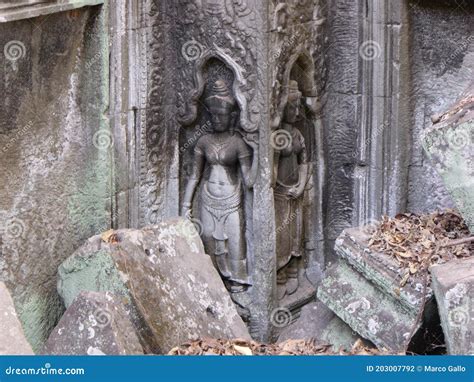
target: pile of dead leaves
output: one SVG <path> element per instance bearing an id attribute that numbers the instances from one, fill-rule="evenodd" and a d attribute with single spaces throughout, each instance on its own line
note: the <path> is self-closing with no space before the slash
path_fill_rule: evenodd
<path id="1" fill-rule="evenodd" d="M 472 242 L 452 245 L 455 240 L 469 237 L 469 230 L 461 216 L 456 211 L 449 210 L 442 212 L 437 212 L 425 215 L 419 215 L 411 213 L 399 214 L 393 218 L 385 217 L 378 223 L 371 226 L 370 230 L 371 236 L 369 242 L 369 246 L 372 250 L 384 253 L 396 259 L 402 268 L 406 270 L 404 282 L 408 280 L 409 276 L 429 268 L 430 265 L 443 263 L 458 258 L 468 257 L 474 253 L 474 248 Z"/>
<path id="2" fill-rule="evenodd" d="M 288 340 L 284 342 L 276 344 L 263 344 L 253 341 L 238 339 L 233 340 L 213 339 L 202 339 L 186 343 L 178 347 L 173 348 L 168 354 L 171 355 L 235 355 L 239 356 L 246 355 L 372 355 L 381 354 L 377 349 L 368 347 L 360 340 L 356 342 L 350 352 L 346 352 L 342 351 L 336 352 L 332 350 L 332 346 L 328 344 L 318 344 L 314 341 L 300 340 Z"/>

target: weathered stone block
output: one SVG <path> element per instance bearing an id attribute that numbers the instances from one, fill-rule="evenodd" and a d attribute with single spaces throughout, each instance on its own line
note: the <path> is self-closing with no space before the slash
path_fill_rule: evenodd
<path id="1" fill-rule="evenodd" d="M 441 265 L 435 266 L 431 268 L 433 288 L 437 303 L 448 352 L 451 354 L 474 355 L 474 258 L 469 258 L 464 260 L 457 260 Z"/>
<path id="2" fill-rule="evenodd" d="M 33 353 L 32 348 L 25 338 L 21 324 L 16 313 L 13 301 L 7 288 L 3 282 L 0 282 L 0 315 L 1 319 L 0 332 L 0 355 L 32 355 Z"/>
<path id="3" fill-rule="evenodd" d="M 368 247 L 368 243 L 370 236 L 370 229 L 362 228 L 352 228 L 344 230 L 336 241 L 335 246 L 336 253 L 348 263 L 352 266 L 368 280 L 375 284 L 382 293 L 386 294 L 396 300 L 408 310 L 419 310 L 424 301 L 429 300 L 432 296 L 432 290 L 427 286 L 425 299 L 423 297 L 424 278 L 417 274 L 411 276 L 402 288 L 400 284 L 406 272 L 406 269 L 401 268 L 397 261 L 383 253 L 373 251 Z"/>
<path id="4" fill-rule="evenodd" d="M 321 302 L 314 302 L 304 306 L 301 310 L 301 314 L 297 321 L 283 329 L 278 339 L 278 342 L 283 342 L 287 340 L 310 340 L 314 339 L 318 342 L 331 344 L 334 351 L 338 351 L 342 349 L 346 351 L 350 351 L 355 342 L 360 338 L 353 330 Z"/>
<path id="5" fill-rule="evenodd" d="M 414 277 L 403 286 L 399 286 L 403 275 L 395 261 L 380 253 L 373 252 L 367 248 L 368 233 L 358 229 L 348 229 L 343 232 L 336 242 L 335 251 L 341 258 L 329 268 L 318 291 L 318 298 L 323 302 L 359 334 L 363 337 L 373 342 L 377 347 L 396 353 L 405 351 L 413 335 L 422 323 L 418 318 L 424 302 L 429 301 L 432 295 L 431 289 L 427 287 L 423 299 L 424 283 L 420 278 Z"/>
<path id="6" fill-rule="evenodd" d="M 460 101 L 446 113 L 433 117 L 436 124 L 424 134 L 423 146 L 436 170 L 442 178 L 446 187 L 466 221 L 471 231 L 474 232 L 474 84 L 471 89 L 467 92 L 467 96 Z"/>
<path id="7" fill-rule="evenodd" d="M 175 346 L 189 340 L 206 337 L 221 338 L 249 338 L 248 332 L 209 257 L 204 254 L 203 246 L 198 234 L 191 222 L 183 219 L 177 219 L 140 230 L 120 230 L 92 238 L 60 266 L 58 290 L 66 305 L 70 306 L 73 300 L 82 290 L 99 291 L 108 291 L 123 297 L 126 310 L 129 314 L 146 353 L 165 353 Z"/>
<path id="8" fill-rule="evenodd" d="M 81 292 L 69 307 L 47 341 L 43 350 L 43 354 L 62 355 L 132 355 L 143 354 L 143 350 L 130 319 L 122 303 L 119 298 L 109 293 Z"/>

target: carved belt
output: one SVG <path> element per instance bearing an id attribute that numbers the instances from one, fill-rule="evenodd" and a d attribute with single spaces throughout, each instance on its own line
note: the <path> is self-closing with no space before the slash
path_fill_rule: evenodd
<path id="1" fill-rule="evenodd" d="M 206 210 L 219 221 L 226 217 L 230 214 L 236 211 L 240 208 L 242 202 L 241 197 L 241 189 L 239 184 L 235 192 L 230 195 L 226 197 L 221 198 L 213 196 L 209 191 L 206 183 L 203 188 L 202 197 L 202 203 Z"/>

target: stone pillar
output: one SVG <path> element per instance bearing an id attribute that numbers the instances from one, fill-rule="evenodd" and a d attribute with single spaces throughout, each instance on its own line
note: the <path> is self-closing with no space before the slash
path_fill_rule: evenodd
<path id="1" fill-rule="evenodd" d="M 328 253 L 332 252 L 334 241 L 344 228 L 367 224 L 385 214 L 392 215 L 405 210 L 407 204 L 408 176 L 410 153 L 411 106 L 410 101 L 410 45 L 409 38 L 408 1 L 391 1 L 387 0 L 365 1 L 344 0 L 329 3 L 328 100 L 324 105 L 323 112 L 327 158 L 327 170 L 326 231 Z"/>

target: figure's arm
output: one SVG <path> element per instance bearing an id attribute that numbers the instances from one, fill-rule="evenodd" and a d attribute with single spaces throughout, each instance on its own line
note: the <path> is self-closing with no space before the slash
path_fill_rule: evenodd
<path id="1" fill-rule="evenodd" d="M 203 155 L 195 152 L 194 158 L 194 162 L 191 175 L 187 183 L 185 190 L 182 207 L 182 216 L 188 217 L 191 213 L 192 202 L 194 197 L 195 191 L 198 185 L 202 175 L 205 162 L 205 159 Z"/>
<path id="2" fill-rule="evenodd" d="M 243 177 L 244 185 L 248 188 L 253 188 L 257 178 L 258 166 L 258 143 L 253 140 L 244 139 L 246 146 L 239 154 L 239 159 L 241 170 Z M 250 146 L 252 150 L 252 155 L 248 155 L 250 150 L 248 146 Z"/>
<path id="3" fill-rule="evenodd" d="M 302 148 L 297 158 L 298 162 L 298 166 L 299 180 L 298 184 L 295 186 L 293 194 L 294 198 L 299 198 L 303 194 L 307 184 L 309 177 L 309 168 L 307 160 L 308 160 L 307 155 L 306 148 L 304 142 L 304 140 L 301 136 L 301 144 Z"/>

